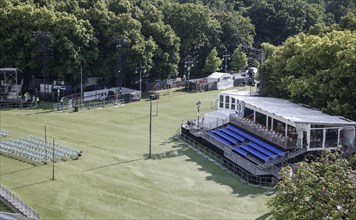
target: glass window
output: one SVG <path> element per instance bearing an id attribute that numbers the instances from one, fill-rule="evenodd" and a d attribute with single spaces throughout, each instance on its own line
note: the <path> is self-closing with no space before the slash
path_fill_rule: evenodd
<path id="1" fill-rule="evenodd" d="M 230 99 L 230 97 L 229 96 L 225 96 L 225 108 L 228 109 L 229 109 Z"/>
<path id="2" fill-rule="evenodd" d="M 235 110 L 236 106 L 235 102 L 235 98 L 231 98 L 231 109 L 234 110 Z"/>
<path id="3" fill-rule="evenodd" d="M 220 95 L 220 100 L 219 98 L 220 102 L 219 107 L 222 108 L 223 108 L 224 96 Z"/>

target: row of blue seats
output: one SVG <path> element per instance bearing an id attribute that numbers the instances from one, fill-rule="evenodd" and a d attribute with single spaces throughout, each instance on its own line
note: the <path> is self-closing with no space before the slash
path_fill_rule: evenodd
<path id="1" fill-rule="evenodd" d="M 230 139 L 226 134 L 225 137 L 223 137 L 217 134 L 220 133 L 220 134 L 222 133 L 216 130 L 214 131 L 207 131 L 208 134 L 214 138 L 221 141 L 222 142 L 228 145 L 230 145 L 232 142 L 229 141 L 225 138 L 229 138 Z M 241 155 L 246 157 L 248 153 L 244 150 L 239 147 L 235 147 L 234 146 L 233 151 L 238 153 L 241 154 Z M 236 140 L 234 141 L 233 142 L 237 142 Z"/>
<path id="2" fill-rule="evenodd" d="M 228 145 L 230 145 L 230 142 L 227 141 L 223 138 L 222 138 L 216 134 L 212 133 L 214 132 L 208 131 L 207 133 L 211 136 L 220 141 Z"/>
<path id="3" fill-rule="evenodd" d="M 241 144 L 241 148 L 249 152 L 259 158 L 263 160 L 263 161 L 267 161 L 268 159 L 268 157 L 261 153 L 248 146 L 243 144 L 242 146 Z"/>
<path id="4" fill-rule="evenodd" d="M 280 154 L 284 154 L 284 152 L 262 141 L 257 138 L 256 138 L 251 135 L 247 134 L 247 133 L 240 130 L 230 125 L 228 125 L 227 128 L 232 131 L 237 133 L 238 134 L 247 138 L 251 141 L 252 141 L 260 145 L 270 151 L 274 153 L 279 155 Z"/>
<path id="5" fill-rule="evenodd" d="M 235 147 L 234 146 L 233 151 L 238 153 L 241 154 L 241 155 L 246 157 L 248 153 L 244 150 L 239 147 Z"/>
<path id="6" fill-rule="evenodd" d="M 227 134 L 240 141 L 240 142 L 244 142 L 245 140 L 245 138 L 231 131 L 226 128 L 222 128 L 219 130 Z"/>
<path id="7" fill-rule="evenodd" d="M 214 130 L 213 133 L 218 135 L 228 141 L 233 145 L 237 145 L 238 141 L 235 139 L 229 136 L 218 130 Z"/>
<path id="8" fill-rule="evenodd" d="M 252 155 L 254 155 L 259 158 L 265 161 L 269 159 L 268 158 L 266 155 L 270 156 L 274 156 L 276 155 L 251 142 L 249 142 L 250 147 L 246 145 L 242 145 L 241 147 L 235 147 L 234 146 L 233 151 L 240 154 L 241 155 L 246 157 L 248 154 L 245 150 L 249 151 Z M 237 140 L 234 139 L 229 136 L 218 130 L 213 130 L 215 131 L 209 131 L 207 132 L 208 134 L 224 143 L 229 145 L 231 144 L 235 145 L 238 143 Z"/>
<path id="9" fill-rule="evenodd" d="M 268 156 L 269 157 L 273 157 L 273 158 L 277 156 L 276 154 L 271 152 L 260 146 L 252 142 L 248 142 L 248 145 L 255 149 L 256 150 Z"/>

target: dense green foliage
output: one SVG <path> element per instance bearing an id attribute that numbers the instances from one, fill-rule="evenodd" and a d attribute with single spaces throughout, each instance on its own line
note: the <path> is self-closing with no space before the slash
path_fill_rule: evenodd
<path id="1" fill-rule="evenodd" d="M 214 68 L 204 68 L 209 54 L 216 47 L 216 58 L 222 58 L 224 52 L 230 53 L 239 51 L 241 47 L 246 48 L 260 48 L 263 42 L 270 43 L 269 49 L 271 56 L 267 61 L 265 70 L 267 82 L 265 88 L 266 94 L 288 98 L 308 104 L 334 114 L 338 114 L 355 119 L 355 91 L 352 86 L 354 82 L 354 33 L 349 31 L 356 30 L 355 0 L 239 0 L 235 1 L 217 0 L 152 0 L 148 1 L 138 0 L 101 0 L 97 1 L 85 0 L 74 1 L 42 0 L 0 0 L 0 19 L 0 67 L 16 67 L 24 70 L 26 82 L 34 76 L 41 79 L 44 72 L 48 74 L 49 80 L 62 79 L 73 85 L 79 85 L 80 67 L 83 67 L 84 77 L 97 76 L 114 86 L 118 76 L 118 69 L 122 70 L 125 86 L 137 81 L 138 75 L 134 72 L 137 62 L 145 63 L 147 74 L 143 77 L 153 79 L 164 79 L 184 75 L 184 61 L 190 56 L 196 61 L 191 73 L 191 78 L 209 74 Z M 46 63 L 41 54 L 42 44 L 32 35 L 34 31 L 49 32 L 51 36 L 50 46 Z M 234 71 L 247 67 L 241 54 L 235 54 L 235 59 L 232 63 Z M 247 57 L 251 66 L 256 60 L 259 64 L 262 58 Z M 126 39 L 126 45 L 119 44 L 119 39 Z M 48 63 L 48 70 L 43 67 Z"/>
<path id="2" fill-rule="evenodd" d="M 245 69 L 248 65 L 248 59 L 246 55 L 241 49 L 241 47 L 239 47 L 234 50 L 234 51 L 231 58 L 231 65 L 233 69 L 237 71 Z"/>
<path id="3" fill-rule="evenodd" d="M 349 118 L 356 119 L 356 91 L 355 87 L 356 83 L 356 33 L 349 31 L 334 31 L 321 36 L 300 34 L 287 40 L 282 46 L 275 47 L 269 58 L 265 63 L 264 69 L 266 82 L 265 92 L 269 95 L 278 97 L 289 98 L 297 102 L 304 103 L 323 110 L 328 113 L 345 116 Z"/>
<path id="4" fill-rule="evenodd" d="M 282 179 L 278 184 L 276 194 L 269 203 L 274 219 L 299 219 L 356 219 L 356 183 L 352 173 L 352 166 L 355 166 L 355 159 L 350 158 L 346 159 L 341 157 L 338 153 L 325 152 L 318 160 L 311 162 L 300 162 L 297 166 L 297 171 L 293 172 L 291 167 L 286 167 L 282 169 L 281 174 Z"/>
<path id="5" fill-rule="evenodd" d="M 218 57 L 218 53 L 216 49 L 217 48 L 213 48 L 207 58 L 206 58 L 204 70 L 209 73 L 211 73 L 217 71 L 221 69 L 222 60 Z"/>
<path id="6" fill-rule="evenodd" d="M 114 82 L 117 76 L 118 62 L 118 56 L 125 53 L 125 66 L 126 84 L 130 84 L 136 78 L 135 71 L 136 64 L 140 61 L 146 64 L 149 78 L 162 79 L 184 74 L 184 61 L 190 54 L 198 63 L 191 74 L 198 75 L 204 74 L 204 64 L 209 53 L 215 47 L 220 57 L 226 49 L 230 53 L 241 45 L 248 46 L 254 45 L 259 47 L 261 42 L 268 42 L 274 44 L 280 44 L 288 37 L 301 32 L 305 32 L 316 25 L 325 27 L 336 22 L 342 23 L 341 18 L 348 13 L 352 12 L 355 6 L 352 0 L 337 1 L 333 0 L 280 0 L 276 1 L 266 0 L 217 1 L 205 0 L 152 0 L 148 1 L 108 0 L 91 1 L 87 0 L 74 1 L 40 0 L 1 0 L 0 51 L 0 67 L 18 67 L 26 73 L 25 79 L 30 79 L 32 75 L 40 79 L 44 71 L 49 75 L 49 79 L 62 79 L 76 86 L 79 82 L 80 65 L 84 70 L 84 76 L 100 76 L 108 82 Z M 39 44 L 33 35 L 34 31 L 50 32 L 51 36 L 51 44 L 48 59 L 48 71 L 43 69 L 43 62 L 38 50 Z M 127 38 L 128 44 L 119 51 L 116 47 L 121 36 Z"/>

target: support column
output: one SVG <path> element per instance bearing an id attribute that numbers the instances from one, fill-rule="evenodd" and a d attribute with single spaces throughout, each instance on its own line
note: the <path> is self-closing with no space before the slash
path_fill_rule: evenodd
<path id="1" fill-rule="evenodd" d="M 253 116 L 253 121 L 256 122 L 256 111 L 254 109 Z"/>
<path id="2" fill-rule="evenodd" d="M 325 148 L 326 132 L 326 129 L 323 129 L 323 134 L 322 143 L 322 147 Z"/>
<path id="3" fill-rule="evenodd" d="M 287 137 L 288 133 L 288 127 L 289 125 L 285 123 L 285 137 Z"/>
<path id="4" fill-rule="evenodd" d="M 268 118 L 269 118 L 266 114 L 266 128 L 268 131 Z"/>

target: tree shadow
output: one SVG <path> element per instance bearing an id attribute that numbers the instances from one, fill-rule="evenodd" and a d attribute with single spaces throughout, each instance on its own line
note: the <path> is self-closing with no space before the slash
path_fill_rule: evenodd
<path id="1" fill-rule="evenodd" d="M 121 165 L 123 164 L 130 163 L 142 160 L 145 158 L 136 158 L 138 159 L 134 159 L 132 160 L 119 162 L 105 165 L 96 167 L 90 169 L 84 170 L 81 172 L 86 172 L 96 170 L 105 168 L 113 166 Z"/>
<path id="2" fill-rule="evenodd" d="M 199 165 L 198 170 L 211 174 L 205 178 L 209 181 L 213 181 L 217 183 L 225 186 L 229 186 L 232 190 L 232 194 L 233 194 L 239 197 L 243 197 L 247 196 L 252 197 L 268 194 L 271 190 L 253 186 L 248 184 L 243 180 L 240 180 L 234 177 L 229 174 L 224 170 L 220 168 L 220 166 L 215 164 L 195 151 L 191 149 L 185 151 L 185 154 L 191 159 L 187 159 L 186 161 L 195 163 Z"/>
<path id="3" fill-rule="evenodd" d="M 219 184 L 223 185 L 228 186 L 233 190 L 233 194 L 239 197 L 249 196 L 252 197 L 262 195 L 270 195 L 271 190 L 258 187 L 250 185 L 244 181 L 236 178 L 227 173 L 225 170 L 221 169 L 219 165 L 214 164 L 201 154 L 188 147 L 188 145 L 180 140 L 175 136 L 174 136 L 160 143 L 161 146 L 169 144 L 174 143 L 171 149 L 165 152 L 151 155 L 151 158 L 148 158 L 148 154 L 144 154 L 144 158 L 147 159 L 159 160 L 181 156 L 185 155 L 190 159 L 186 159 L 185 161 L 199 165 L 198 170 L 211 174 L 205 178 L 209 181 L 213 181 Z"/>
<path id="4" fill-rule="evenodd" d="M 10 190 L 14 190 L 23 188 L 36 185 L 43 183 L 49 182 L 53 180 L 51 179 L 47 180 L 45 180 L 32 183 L 21 186 L 15 187 L 10 189 Z"/>
<path id="5" fill-rule="evenodd" d="M 8 172 L 4 173 L 0 173 L 0 176 L 9 175 L 10 174 L 17 173 L 23 171 L 24 171 L 38 167 L 39 166 L 34 165 L 31 167 L 29 167 L 21 169 Z"/>

